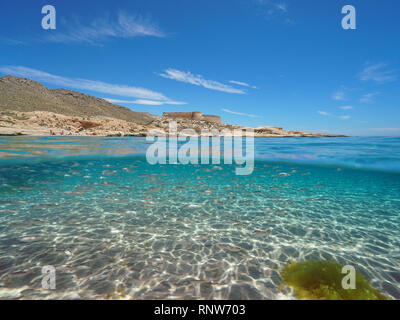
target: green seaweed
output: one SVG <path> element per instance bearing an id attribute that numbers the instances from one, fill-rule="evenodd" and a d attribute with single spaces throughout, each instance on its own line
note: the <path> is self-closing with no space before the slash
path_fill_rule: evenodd
<path id="1" fill-rule="evenodd" d="M 347 275 L 342 273 L 343 266 L 333 261 L 309 260 L 304 262 L 293 262 L 285 266 L 281 273 L 281 276 L 284 284 L 294 289 L 295 297 L 299 299 L 324 300 L 387 300 L 388 298 L 382 294 L 379 290 L 371 286 L 371 285 L 359 271 L 356 271 L 355 284 L 355 289 L 344 289 L 342 286 L 342 279 Z"/>
<path id="2" fill-rule="evenodd" d="M 112 291 L 107 294 L 106 299 L 110 299 L 114 300 L 119 299 L 125 299 L 128 294 L 124 289 L 120 288 L 121 289 L 116 289 Z"/>

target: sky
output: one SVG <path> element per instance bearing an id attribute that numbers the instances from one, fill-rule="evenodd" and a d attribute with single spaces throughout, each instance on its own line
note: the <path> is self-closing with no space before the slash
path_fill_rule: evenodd
<path id="1" fill-rule="evenodd" d="M 223 122 L 251 126 L 277 126 L 292 130 L 371 136 L 400 136 L 400 1 L 396 0 L 217 0 L 140 0 L 102 0 L 74 1 L 46 0 L 4 1 L 0 2 L 0 76 L 9 74 L 39 81 L 51 88 L 67 88 L 100 97 L 135 110 L 160 115 L 164 112 L 181 111 L 198 111 L 221 116 Z M 41 11 L 44 5 L 53 5 L 56 11 L 56 29 L 43 29 L 41 20 L 47 15 Z M 341 12 L 344 5 L 352 5 L 356 11 L 356 29 L 343 29 L 342 20 L 346 15 Z"/>

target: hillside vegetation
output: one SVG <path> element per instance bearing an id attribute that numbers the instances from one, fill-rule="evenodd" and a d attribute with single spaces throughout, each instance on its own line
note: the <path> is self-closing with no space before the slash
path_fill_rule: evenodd
<path id="1" fill-rule="evenodd" d="M 22 112 L 45 111 L 69 116 L 88 117 L 103 117 L 123 120 L 140 124 L 148 124 L 159 117 L 147 113 L 139 112 L 135 112 L 125 107 L 112 104 L 103 99 L 74 91 L 63 89 L 50 89 L 38 82 L 24 78 L 12 76 L 5 76 L 0 78 L 0 110 L 13 110 Z"/>

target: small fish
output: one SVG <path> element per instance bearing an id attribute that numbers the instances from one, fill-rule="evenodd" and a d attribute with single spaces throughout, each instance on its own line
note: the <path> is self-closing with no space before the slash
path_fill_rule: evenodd
<path id="1" fill-rule="evenodd" d="M 183 207 L 186 209 L 197 209 L 202 208 L 202 206 L 197 204 L 189 204 Z"/>
<path id="2" fill-rule="evenodd" d="M 22 186 L 18 188 L 21 190 L 32 190 L 35 188 L 31 186 Z"/>
<path id="3" fill-rule="evenodd" d="M 100 198 L 99 200 L 103 201 L 112 202 L 127 202 L 127 199 L 119 198 Z"/>
<path id="4" fill-rule="evenodd" d="M 21 238 L 21 241 L 25 242 L 29 242 L 41 240 L 41 237 L 35 236 L 28 236 Z"/>
<path id="5" fill-rule="evenodd" d="M 234 252 L 238 252 L 245 249 L 243 249 L 243 248 L 230 245 L 226 244 L 217 244 L 218 247 L 222 249 L 228 250 Z"/>
<path id="6" fill-rule="evenodd" d="M 140 200 L 141 202 L 147 204 L 154 205 L 157 204 L 153 201 Z"/>
<path id="7" fill-rule="evenodd" d="M 254 234 L 257 235 L 264 236 L 268 234 L 266 231 L 260 230 L 255 230 Z"/>
<path id="8" fill-rule="evenodd" d="M 82 192 L 74 191 L 66 191 L 61 193 L 64 193 L 62 194 L 75 195 L 82 195 Z"/>
<path id="9" fill-rule="evenodd" d="M 105 181 L 100 184 L 105 185 L 115 186 L 117 184 L 107 181 Z"/>
<path id="10" fill-rule="evenodd" d="M 161 188 L 159 187 L 152 187 L 147 190 L 149 192 L 160 192 L 161 190 Z"/>
<path id="11" fill-rule="evenodd" d="M 103 170 L 102 173 L 102 175 L 112 175 L 117 173 L 117 170 Z"/>
<path id="12" fill-rule="evenodd" d="M 94 190 L 92 188 L 84 186 L 80 186 L 75 188 L 77 190 L 83 191 L 87 191 Z"/>

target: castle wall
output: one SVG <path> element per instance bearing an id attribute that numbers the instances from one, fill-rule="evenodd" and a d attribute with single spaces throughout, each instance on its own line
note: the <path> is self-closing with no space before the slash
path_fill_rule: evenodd
<path id="1" fill-rule="evenodd" d="M 202 120 L 203 115 L 202 114 L 201 112 L 195 111 L 196 112 L 192 112 L 192 119 L 197 120 Z"/>
<path id="2" fill-rule="evenodd" d="M 199 111 L 196 111 L 192 112 L 164 112 L 162 116 L 164 117 L 162 118 L 177 118 L 182 119 L 201 120 L 215 123 L 222 124 L 221 119 L 219 116 L 213 115 L 204 115 L 200 112 Z"/>
<path id="3" fill-rule="evenodd" d="M 202 120 L 204 120 L 210 122 L 221 124 L 222 122 L 220 116 L 212 115 L 204 115 L 202 116 Z"/>
<path id="4" fill-rule="evenodd" d="M 163 117 L 176 118 L 193 119 L 193 112 L 164 112 L 163 115 Z"/>

